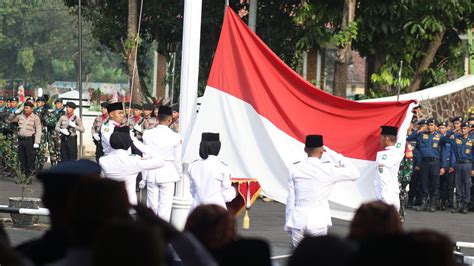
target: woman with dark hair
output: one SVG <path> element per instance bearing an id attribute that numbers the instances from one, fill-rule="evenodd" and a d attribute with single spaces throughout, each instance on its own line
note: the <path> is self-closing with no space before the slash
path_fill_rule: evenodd
<path id="1" fill-rule="evenodd" d="M 232 188 L 230 176 L 230 168 L 222 162 L 221 162 L 217 156 L 219 153 L 221 146 L 218 133 L 203 133 L 199 151 L 200 159 L 190 164 L 188 170 L 190 178 L 190 188 L 193 198 L 193 202 L 191 210 L 201 204 L 216 204 L 226 209 L 226 202 L 228 202 L 235 198 L 236 194 L 235 188 Z"/>
<path id="2" fill-rule="evenodd" d="M 403 227 L 398 213 L 393 205 L 389 205 L 381 201 L 375 201 L 363 204 L 357 210 L 350 226 L 349 240 L 350 239 L 357 241 L 364 241 L 370 238 L 386 235 L 389 235 L 403 233 Z"/>

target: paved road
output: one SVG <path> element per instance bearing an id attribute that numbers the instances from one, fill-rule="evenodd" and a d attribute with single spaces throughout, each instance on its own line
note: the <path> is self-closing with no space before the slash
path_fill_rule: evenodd
<path id="1" fill-rule="evenodd" d="M 248 230 L 242 230 L 242 217 L 237 217 L 240 235 L 258 237 L 266 239 L 271 243 L 273 256 L 277 255 L 288 254 L 291 250 L 291 244 L 290 237 L 287 233 L 283 231 L 284 217 L 284 205 L 276 202 L 272 202 L 266 203 L 258 199 L 250 211 L 250 218 L 251 228 Z M 408 210 L 407 217 L 404 226 L 407 230 L 424 229 L 433 229 L 444 233 L 450 236 L 453 241 L 461 241 L 474 242 L 474 213 L 464 214 L 452 214 L 448 212 L 437 212 L 433 213 L 423 212 L 421 213 Z M 21 195 L 21 187 L 17 185 L 11 180 L 0 176 L 0 205 L 4 205 L 8 204 L 8 197 Z M 43 227 L 35 229 L 25 229 L 7 228 L 12 243 L 17 244 L 32 238 L 37 237 L 42 234 Z M 333 219 L 334 226 L 329 229 L 330 233 L 342 236 L 347 236 L 349 222 L 336 219 Z M 28 188 L 27 194 L 37 197 L 41 195 L 42 189 L 37 180 L 33 180 L 33 185 Z M 470 255 L 474 255 L 474 250 L 466 250 L 464 251 Z M 47 223 L 48 219 L 44 216 L 39 222 Z M 0 213 L 0 218 L 4 218 L 9 217 L 9 215 Z"/>

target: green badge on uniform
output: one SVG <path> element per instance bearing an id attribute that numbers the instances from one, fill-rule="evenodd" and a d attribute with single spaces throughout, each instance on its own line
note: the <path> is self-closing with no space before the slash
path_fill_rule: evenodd
<path id="1" fill-rule="evenodd" d="M 396 146 L 396 148 L 400 148 L 401 147 L 401 143 L 397 143 Z"/>
<path id="2" fill-rule="evenodd" d="M 382 160 L 386 160 L 387 156 L 385 153 L 382 157 Z"/>
<path id="3" fill-rule="evenodd" d="M 378 171 L 381 175 L 383 172 L 383 167 L 381 166 L 378 167 Z"/>

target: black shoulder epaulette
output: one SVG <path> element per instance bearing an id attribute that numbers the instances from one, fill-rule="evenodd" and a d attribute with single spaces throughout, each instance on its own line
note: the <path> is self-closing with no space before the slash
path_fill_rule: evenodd
<path id="1" fill-rule="evenodd" d="M 301 161 L 297 161 L 297 162 L 292 163 L 295 165 L 301 163 Z"/>

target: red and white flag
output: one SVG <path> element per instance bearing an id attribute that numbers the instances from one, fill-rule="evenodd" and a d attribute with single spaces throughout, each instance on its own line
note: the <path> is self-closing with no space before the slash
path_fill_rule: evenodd
<path id="1" fill-rule="evenodd" d="M 184 161 L 189 163 L 198 158 L 198 148 L 202 132 L 219 132 L 222 145 L 219 157 L 232 168 L 232 177 L 246 177 L 257 178 L 267 196 L 281 202 L 286 203 L 287 189 L 288 167 L 297 161 L 303 160 L 307 155 L 303 152 L 305 136 L 309 134 L 323 134 L 325 145 L 351 159 L 361 171 L 361 177 L 358 181 L 338 184 L 333 191 L 330 198 L 332 215 L 344 219 L 351 219 L 354 210 L 364 201 L 374 198 L 373 180 L 375 175 L 375 160 L 377 151 L 381 150 L 379 139 L 380 125 L 390 125 L 400 127 L 399 139 L 403 141 L 412 116 L 411 111 L 416 101 L 359 103 L 331 95 L 313 86 L 289 67 L 263 43 L 231 9 L 227 8 L 219 41 L 209 77 L 207 87 L 184 156 Z"/>

